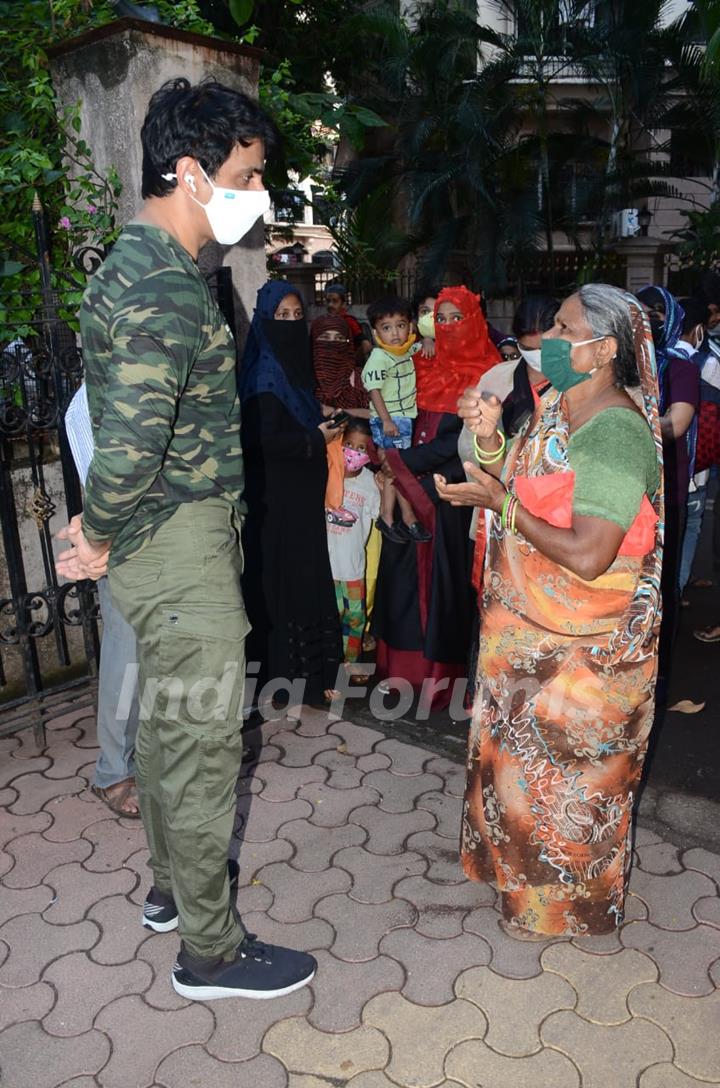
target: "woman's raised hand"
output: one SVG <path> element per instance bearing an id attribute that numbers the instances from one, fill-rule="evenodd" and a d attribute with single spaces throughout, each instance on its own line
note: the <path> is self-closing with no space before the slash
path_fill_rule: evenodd
<path id="1" fill-rule="evenodd" d="M 495 396 L 491 394 L 481 394 L 475 389 L 467 389 L 460 397 L 458 403 L 458 415 L 471 432 L 481 439 L 487 439 L 494 435 L 498 427 L 502 412 L 502 402 Z"/>

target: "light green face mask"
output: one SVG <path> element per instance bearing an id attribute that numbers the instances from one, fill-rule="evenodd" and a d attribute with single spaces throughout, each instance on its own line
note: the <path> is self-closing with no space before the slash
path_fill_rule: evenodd
<path id="1" fill-rule="evenodd" d="M 418 318 L 417 325 L 419 335 L 424 338 L 425 337 L 435 338 L 435 324 L 434 315 L 431 311 L 423 314 Z"/>
<path id="2" fill-rule="evenodd" d="M 571 363 L 571 354 L 572 348 L 606 339 L 602 336 L 572 343 L 566 340 L 553 338 L 541 340 L 541 371 L 555 389 L 561 392 L 565 392 L 591 377 L 598 368 L 582 373 L 574 370 Z"/>

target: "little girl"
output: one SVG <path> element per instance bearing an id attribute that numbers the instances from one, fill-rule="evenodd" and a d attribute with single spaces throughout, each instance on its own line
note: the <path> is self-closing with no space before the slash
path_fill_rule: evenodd
<path id="1" fill-rule="evenodd" d="M 369 423 L 365 420 L 353 418 L 347 425 L 343 437 L 343 454 L 345 465 L 343 506 L 352 512 L 356 519 L 351 527 L 343 527 L 331 522 L 327 525 L 328 548 L 343 638 L 344 660 L 349 668 L 357 661 L 361 651 L 366 618 L 366 562 L 365 545 L 380 508 L 380 493 L 373 474 L 366 466 L 370 459 L 368 452 L 371 435 Z M 351 683 L 361 684 L 368 682 L 367 674 L 353 673 Z"/>

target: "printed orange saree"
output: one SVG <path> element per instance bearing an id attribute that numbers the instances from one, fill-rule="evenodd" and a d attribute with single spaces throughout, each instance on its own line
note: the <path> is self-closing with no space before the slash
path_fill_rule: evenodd
<path id="1" fill-rule="evenodd" d="M 655 523 L 642 555 L 637 547 L 623 548 L 606 573 L 589 583 L 545 557 L 521 537 L 503 533 L 498 516 L 493 517 L 488 540 L 478 667 L 478 690 L 470 733 L 461 847 L 466 876 L 498 884 L 505 920 L 526 930 L 549 935 L 601 934 L 612 930 L 622 922 L 632 811 L 654 712 L 663 508 L 662 487 L 654 497 Z M 508 454 L 502 480 L 511 488 L 522 478 L 527 496 L 536 479 L 567 472 L 568 430 L 560 396 L 551 389 Z M 651 427 L 661 465 L 661 454 L 654 359 L 646 321 L 634 304 L 633 321 L 645 416 Z"/>

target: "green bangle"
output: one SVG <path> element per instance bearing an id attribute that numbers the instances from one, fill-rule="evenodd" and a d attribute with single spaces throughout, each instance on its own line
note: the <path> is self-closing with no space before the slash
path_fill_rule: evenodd
<path id="1" fill-rule="evenodd" d="M 508 491 L 505 496 L 504 499 L 500 514 L 501 527 L 505 530 L 507 529 L 507 513 L 513 498 L 512 493 Z"/>
<path id="2" fill-rule="evenodd" d="M 516 517 L 519 504 L 519 501 L 515 495 L 514 497 L 514 502 L 512 507 L 512 511 L 510 517 L 510 531 L 512 535 L 516 535 Z"/>
<path id="3" fill-rule="evenodd" d="M 498 428 L 495 433 L 501 438 L 501 444 L 498 450 L 488 455 L 488 451 L 483 451 L 478 442 L 477 436 L 474 436 L 473 441 L 475 455 L 477 460 L 481 465 L 486 464 L 493 464 L 500 460 L 504 454 L 506 446 L 506 439 L 504 434 Z"/>

